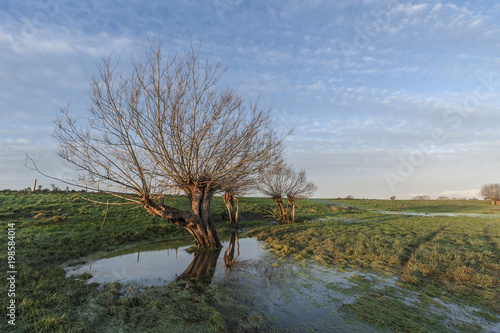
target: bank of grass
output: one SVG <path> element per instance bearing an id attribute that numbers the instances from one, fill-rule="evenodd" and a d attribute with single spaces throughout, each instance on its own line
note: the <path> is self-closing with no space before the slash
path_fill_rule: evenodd
<path id="1" fill-rule="evenodd" d="M 336 213 L 324 218 L 297 224 L 263 228 L 253 234 L 265 241 L 273 252 L 284 257 L 292 257 L 298 259 L 313 259 L 326 266 L 349 270 L 368 270 L 399 277 L 397 285 L 415 292 L 423 299 L 440 300 L 446 302 L 456 302 L 478 307 L 477 314 L 491 323 L 499 322 L 500 315 L 500 216 L 484 218 L 461 216 L 428 216 L 386 215 L 371 210 L 393 210 L 425 212 L 421 202 L 400 202 L 365 200 L 325 201 Z M 352 304 L 344 305 L 343 310 L 349 315 L 354 315 L 375 325 L 397 331 L 411 331 L 420 324 L 418 320 L 426 317 L 419 309 L 393 297 L 391 289 L 385 289 L 360 298 Z M 480 201 L 454 201 L 444 202 L 434 201 L 435 208 L 429 208 L 434 212 L 477 213 L 494 212 L 487 203 Z M 437 317 L 434 324 L 416 331 L 436 331 L 433 325 L 440 322 Z M 480 327 L 466 326 L 465 331 L 480 331 Z M 405 316 L 401 313 L 411 309 L 412 313 Z M 398 322 L 393 317 L 400 317 Z"/>

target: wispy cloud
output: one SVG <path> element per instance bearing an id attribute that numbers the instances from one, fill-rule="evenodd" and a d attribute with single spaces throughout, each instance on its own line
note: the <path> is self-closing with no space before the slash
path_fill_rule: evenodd
<path id="1" fill-rule="evenodd" d="M 462 189 L 474 188 L 496 174 L 492 165 L 500 162 L 493 138 L 498 136 L 500 85 L 500 5 L 488 3 L 445 1 L 389 2 L 381 0 L 333 1 L 274 1 L 202 2 L 193 0 L 175 1 L 90 1 L 76 2 L 57 0 L 44 2 L 30 1 L 6 1 L 0 7 L 0 136 L 3 147 L 0 151 L 1 168 L 9 168 L 12 163 L 19 165 L 20 151 L 33 144 L 35 152 L 47 154 L 55 144 L 50 137 L 51 127 L 58 106 L 71 102 L 72 111 L 85 115 L 89 79 L 96 71 L 96 63 L 113 52 L 120 60 L 123 68 L 130 68 L 131 56 L 140 57 L 147 43 L 146 38 L 161 36 L 169 53 L 182 52 L 188 44 L 186 29 L 190 30 L 194 40 L 203 39 L 203 54 L 224 62 L 228 67 L 223 83 L 232 85 L 247 99 L 260 99 L 264 106 L 271 107 L 278 124 L 284 128 L 295 127 L 294 135 L 287 139 L 289 156 L 297 167 L 307 167 L 311 177 L 323 180 L 318 195 L 356 194 L 389 197 L 389 190 L 383 176 L 384 171 L 397 169 L 398 163 L 439 130 L 447 138 L 426 148 L 433 151 L 398 190 L 398 196 L 424 192 L 422 179 L 434 177 L 436 190 L 431 193 L 440 193 L 452 186 L 455 176 L 460 178 Z M 482 169 L 482 177 L 459 177 L 458 165 Z M 488 165 L 477 166 L 481 160 L 487 161 Z M 355 179 L 363 179 L 364 184 L 357 184 Z M 39 137 L 47 137 L 42 146 Z M 457 171 L 447 172 L 447 167 Z"/>

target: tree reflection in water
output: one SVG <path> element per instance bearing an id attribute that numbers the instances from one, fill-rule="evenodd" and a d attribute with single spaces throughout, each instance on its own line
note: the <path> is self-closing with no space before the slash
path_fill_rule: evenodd
<path id="1" fill-rule="evenodd" d="M 239 242 L 238 237 L 238 233 L 237 231 L 233 231 L 230 235 L 229 244 L 228 242 L 227 248 L 224 254 L 224 261 L 226 269 L 226 271 L 231 270 L 236 261 L 236 260 L 240 255 Z M 235 258 L 235 245 L 237 245 L 237 255 Z"/>
<path id="2" fill-rule="evenodd" d="M 182 274 L 176 278 L 175 283 L 182 285 L 186 288 L 197 286 L 205 286 L 211 283 L 215 273 L 217 262 L 221 251 L 221 247 L 216 249 L 201 249 L 201 251 L 195 253 L 192 262 Z M 226 271 L 231 270 L 240 254 L 238 232 L 236 231 L 231 232 L 228 244 L 224 254 L 224 260 Z"/>
<path id="3" fill-rule="evenodd" d="M 183 273 L 175 279 L 175 283 L 182 285 L 186 288 L 194 286 L 205 286 L 210 284 L 215 273 L 218 258 L 222 248 L 210 248 L 208 249 L 202 249 L 198 252 L 194 253 L 194 257 L 191 263 Z"/>
<path id="4" fill-rule="evenodd" d="M 238 231 L 230 232 L 224 243 L 224 255 L 221 259 L 221 249 L 204 249 L 194 253 L 186 251 L 189 247 L 184 243 L 170 244 L 168 249 L 162 244 L 155 244 L 126 249 L 112 253 L 107 257 L 91 262 L 87 265 L 68 269 L 68 275 L 86 274 L 86 278 L 89 282 L 106 283 L 118 281 L 124 284 L 130 284 L 161 285 L 165 283 L 173 283 L 180 284 L 184 283 L 184 287 L 196 284 L 210 284 L 218 272 L 224 272 L 228 275 L 235 275 L 235 266 L 240 268 L 247 267 L 252 268 L 251 262 L 257 259 L 265 252 L 255 239 L 249 238 L 240 239 Z"/>

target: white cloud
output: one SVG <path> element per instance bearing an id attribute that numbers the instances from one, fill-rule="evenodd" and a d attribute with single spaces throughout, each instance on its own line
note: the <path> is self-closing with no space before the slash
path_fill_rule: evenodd
<path id="1" fill-rule="evenodd" d="M 403 9 L 406 15 L 413 15 L 422 13 L 427 7 L 428 9 L 428 4 L 419 4 L 413 5 L 410 3 L 406 6 L 407 7 Z"/>
<path id="2" fill-rule="evenodd" d="M 449 191 L 445 191 L 436 196 L 437 197 L 441 197 L 441 196 L 445 197 L 454 198 L 480 198 L 479 193 L 479 189 L 474 189 L 472 190 L 463 190 Z"/>

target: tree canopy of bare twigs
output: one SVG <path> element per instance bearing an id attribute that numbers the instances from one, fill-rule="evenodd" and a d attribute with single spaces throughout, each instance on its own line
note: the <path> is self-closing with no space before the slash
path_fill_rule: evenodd
<path id="1" fill-rule="evenodd" d="M 225 70 L 220 63 L 201 59 L 200 48 L 192 45 L 185 54 L 172 57 L 165 57 L 162 50 L 162 43 L 150 44 L 145 59 L 134 63 L 133 70 L 127 73 L 118 71 L 117 64 L 108 57 L 99 67 L 99 75 L 91 80 L 89 120 L 81 124 L 70 115 L 68 106 L 63 108 L 56 123 L 55 136 L 60 144 L 58 154 L 82 172 L 81 182 L 106 184 L 116 192 L 134 193 L 136 202 L 142 205 L 150 214 L 164 218 L 187 229 L 201 246 L 220 247 L 220 243 L 210 213 L 210 203 L 214 194 L 251 178 L 281 152 L 281 145 L 284 135 L 280 135 L 273 127 L 269 112 L 254 104 L 245 104 L 241 96 L 230 87 L 221 89 L 218 84 Z M 185 193 L 190 201 L 190 211 L 181 211 L 165 205 L 161 196 L 170 191 L 179 191 Z"/>
<path id="2" fill-rule="evenodd" d="M 489 184 L 483 185 L 480 191 L 480 195 L 487 199 L 491 200 L 492 204 L 496 204 L 500 203 L 500 184 L 496 183 L 497 184 Z"/>
<path id="3" fill-rule="evenodd" d="M 277 205 L 279 217 L 282 221 L 295 221 L 295 199 L 299 196 L 310 196 L 318 189 L 314 183 L 307 181 L 306 172 L 302 170 L 298 172 L 294 171 L 286 162 L 280 160 L 269 167 L 261 171 L 258 185 L 258 189 L 265 195 L 270 196 Z M 285 195 L 287 198 L 287 206 L 285 209 L 282 199 Z"/>

